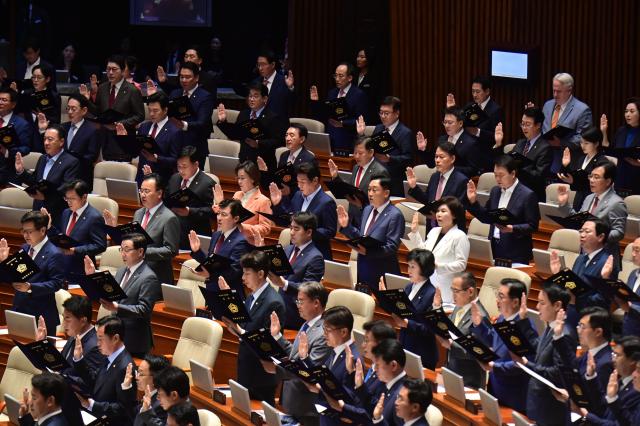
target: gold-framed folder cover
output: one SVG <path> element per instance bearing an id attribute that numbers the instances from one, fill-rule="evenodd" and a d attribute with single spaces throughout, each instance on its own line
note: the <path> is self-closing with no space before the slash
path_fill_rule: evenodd
<path id="1" fill-rule="evenodd" d="M 247 332 L 240 336 L 241 341 L 245 342 L 259 358 L 265 361 L 272 361 L 272 358 L 280 359 L 288 357 L 286 353 L 273 337 L 268 330 L 263 328 L 256 330 Z"/>
<path id="2" fill-rule="evenodd" d="M 28 254 L 28 253 L 21 249 L 0 263 L 0 272 L 3 282 L 26 282 L 34 275 L 40 271 L 38 266 Z"/>
<path id="3" fill-rule="evenodd" d="M 406 292 L 402 289 L 394 289 L 390 290 L 375 290 L 374 292 L 382 309 L 389 313 L 395 314 L 402 318 L 409 318 L 415 316 L 415 309 Z"/>
<path id="4" fill-rule="evenodd" d="M 14 340 L 14 344 L 18 347 L 35 367 L 44 371 L 48 368 L 54 371 L 59 372 L 71 367 L 67 361 L 60 352 L 49 340 L 45 339 L 24 344 Z"/>
<path id="5" fill-rule="evenodd" d="M 281 244 L 274 245 L 264 246 L 254 248 L 265 253 L 269 259 L 270 263 L 270 271 L 277 275 L 282 276 L 293 274 L 293 270 L 288 258 Z"/>
<path id="6" fill-rule="evenodd" d="M 89 299 L 94 300 L 104 299 L 112 302 L 115 301 L 121 300 L 127 297 L 126 293 L 124 291 L 116 281 L 112 274 L 108 271 L 99 271 L 86 276 L 81 279 L 79 284 Z"/>

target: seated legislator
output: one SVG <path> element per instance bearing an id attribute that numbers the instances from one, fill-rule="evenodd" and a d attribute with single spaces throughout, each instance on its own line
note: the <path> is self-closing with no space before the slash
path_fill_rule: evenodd
<path id="1" fill-rule="evenodd" d="M 316 246 L 326 259 L 332 260 L 332 255 L 330 241 L 336 234 L 337 223 L 336 204 L 334 200 L 323 191 L 320 180 L 321 176 L 319 167 L 313 163 L 301 163 L 295 170 L 299 190 L 289 196 L 283 196 L 282 192 L 274 182 L 269 186 L 273 212 L 277 215 L 290 214 L 297 212 L 309 212 L 314 214 L 318 220 L 318 227 L 313 235 L 313 240 Z"/>
<path id="2" fill-rule="evenodd" d="M 294 98 L 294 78 L 291 69 L 285 74 L 280 73 L 277 69 L 278 59 L 273 51 L 269 50 L 263 50 L 258 55 L 256 62 L 256 66 L 259 76 L 252 82 L 264 84 L 267 87 L 269 99 L 266 107 L 281 117 L 289 117 L 289 112 L 293 104 Z"/>
<path id="3" fill-rule="evenodd" d="M 105 251 L 107 246 L 106 235 L 103 225 L 104 221 L 101 213 L 87 202 L 90 190 L 87 184 L 81 180 L 73 180 L 65 183 L 60 189 L 69 208 L 63 210 L 58 223 L 54 225 L 51 217 L 49 235 L 56 235 L 61 233 L 77 241 L 80 244 L 69 248 L 59 248 L 64 255 L 65 262 L 64 266 L 65 278 L 69 283 L 78 284 L 84 275 L 84 256 L 89 256 L 94 262 L 96 255 Z"/>
<path id="4" fill-rule="evenodd" d="M 329 114 L 326 106 L 321 103 L 316 85 L 310 87 L 310 95 L 311 107 L 314 117 L 318 120 L 326 123 L 326 132 L 330 135 L 332 149 L 345 152 L 352 152 L 353 142 L 357 138 L 356 125 L 356 121 L 359 117 L 367 114 L 368 104 L 368 100 L 366 94 L 354 84 L 355 69 L 353 65 L 347 62 L 343 62 L 337 65 L 334 76 L 336 87 L 329 90 L 326 99 L 333 102 L 339 98 L 345 98 L 346 108 L 345 117 L 340 119 Z"/>
<path id="5" fill-rule="evenodd" d="M 24 397 L 19 412 L 19 426 L 31 426 L 35 425 L 46 426 L 66 426 L 70 424 L 65 414 L 71 413 L 63 413 L 62 408 L 63 401 L 65 397 L 65 391 L 66 385 L 64 379 L 59 375 L 52 372 L 44 372 L 31 377 L 31 391 L 24 390 Z"/>
<path id="6" fill-rule="evenodd" d="M 268 276 L 271 283 L 279 287 L 278 291 L 286 306 L 286 314 L 283 328 L 290 329 L 298 329 L 302 326 L 304 321 L 298 314 L 297 304 L 299 289 L 303 283 L 312 281 L 320 282 L 324 274 L 325 268 L 323 256 L 312 241 L 312 236 L 317 226 L 317 219 L 312 213 L 302 212 L 293 215 L 291 219 L 290 232 L 291 244 L 283 249 L 294 272 L 285 276 L 280 276 L 270 272 Z M 264 245 L 261 240 L 258 245 Z"/>
<path id="7" fill-rule="evenodd" d="M 501 404 L 512 408 L 520 412 L 525 412 L 526 408 L 528 375 L 518 367 L 512 359 L 508 348 L 493 327 L 489 326 L 480 314 L 475 316 L 472 311 L 472 324 L 471 331 L 474 336 L 487 346 L 492 348 L 498 359 L 481 366 L 489 372 L 488 391 L 499 400 Z M 500 283 L 496 297 L 496 301 L 500 314 L 496 320 L 495 324 L 507 321 L 518 321 L 522 320 L 532 322 L 527 317 L 527 309 L 526 304 L 527 290 L 525 284 L 518 280 L 510 278 L 503 278 Z M 538 335 L 532 325 L 531 332 Z"/>
<path id="8" fill-rule="evenodd" d="M 112 423 L 125 426 L 133 426 L 134 412 L 136 401 L 136 386 L 134 381 L 132 384 L 134 391 L 121 389 L 129 365 L 134 363 L 133 359 L 125 347 L 123 340 L 125 333 L 125 327 L 121 319 L 113 315 L 100 318 L 96 323 L 98 344 L 101 353 L 107 358 L 107 362 L 96 370 L 92 369 L 83 357 L 83 347 L 80 340 L 76 340 L 76 344 L 74 348 L 74 368 L 91 392 L 91 398 L 85 398 L 76 394 L 82 406 L 98 418 L 106 415 Z"/>
<path id="9" fill-rule="evenodd" d="M 60 124 L 61 110 L 61 95 L 56 91 L 55 71 L 49 64 L 40 64 L 33 67 L 31 78 L 32 87 L 24 89 L 20 94 L 17 108 L 28 123 L 35 124 L 39 114 L 43 114 L 47 120 L 52 124 Z M 38 98 L 49 102 L 43 105 L 38 102 Z M 11 86 L 17 89 L 13 82 Z"/>
<path id="10" fill-rule="evenodd" d="M 624 312 L 622 327 L 622 335 L 633 335 L 640 336 L 640 303 L 635 302 L 633 303 L 623 300 L 618 297 L 614 297 L 614 301 Z M 640 297 L 640 268 L 640 236 L 632 242 L 632 262 L 635 268 L 629 275 L 626 285 L 636 294 Z"/>
<path id="11" fill-rule="evenodd" d="M 63 323 L 64 331 L 68 338 L 61 352 L 63 356 L 73 368 L 73 354 L 76 343 L 76 339 L 80 339 L 83 349 L 84 359 L 90 369 L 96 370 L 103 366 L 106 359 L 99 349 L 97 339 L 96 329 L 91 321 L 92 315 L 92 306 L 91 302 L 88 298 L 77 295 L 73 295 L 63 302 Z M 75 375 L 72 368 L 65 372 Z"/>
<path id="12" fill-rule="evenodd" d="M 416 143 L 416 137 L 413 131 L 400 121 L 401 102 L 399 98 L 392 96 L 387 96 L 382 100 L 378 112 L 381 124 L 376 125 L 373 132 L 373 137 L 386 131 L 398 145 L 387 154 L 375 153 L 375 158 L 387 169 L 392 180 L 392 195 L 403 197 L 404 193 L 403 181 L 406 180 L 405 170 L 412 164 Z M 364 120 L 359 118 L 357 122 L 357 131 L 359 136 L 363 136 L 366 126 Z"/>
<path id="13" fill-rule="evenodd" d="M 465 217 L 464 208 L 458 199 L 451 196 L 446 196 L 439 199 L 439 204 L 435 213 L 436 222 L 438 226 L 431 228 L 424 242 L 418 231 L 418 212 L 414 213 L 409 236 L 410 240 L 418 246 L 431 252 L 435 258 L 435 273 L 430 277 L 433 285 L 439 288 L 445 304 L 453 304 L 453 296 L 451 290 L 451 283 L 455 274 L 466 270 L 470 247 L 469 241 L 465 232 L 457 224 L 465 225 Z"/>
<path id="14" fill-rule="evenodd" d="M 34 185 L 44 180 L 48 183 L 47 188 L 29 195 L 33 198 L 33 209 L 38 210 L 44 206 L 55 222 L 59 220 L 62 212 L 66 206 L 63 195 L 59 191 L 59 187 L 63 184 L 79 177 L 79 160 L 64 150 L 66 133 L 60 125 L 50 125 L 44 135 L 44 147 L 46 154 L 40 157 L 33 172 L 26 171 L 21 153 L 16 153 L 15 164 L 16 182 L 21 184 Z"/>
<path id="15" fill-rule="evenodd" d="M 125 58 L 120 55 L 113 55 L 108 58 L 106 66 L 106 73 L 107 81 L 98 84 L 97 79 L 94 74 L 91 78 L 90 89 L 84 83 L 79 86 L 79 93 L 89 101 L 89 111 L 95 116 L 99 116 L 111 110 L 121 114 L 123 118 L 112 123 L 103 124 L 101 128 L 104 136 L 104 141 L 102 149 L 102 156 L 104 160 L 130 162 L 132 158 L 131 154 L 126 152 L 120 145 L 116 139 L 115 128 L 116 123 L 120 123 L 126 127 L 128 131 L 133 132 L 136 126 L 144 120 L 145 114 L 143 101 L 140 91 L 131 83 L 124 78 Z"/>
<path id="16" fill-rule="evenodd" d="M 355 139 L 353 146 L 353 158 L 355 162 L 350 179 L 347 183 L 359 189 L 366 194 L 368 191 L 369 184 L 373 176 L 390 176 L 384 165 L 375 158 L 375 152 L 369 143 L 370 138 L 363 137 Z M 350 206 L 348 210 L 350 222 L 354 227 L 359 228 L 361 223 L 361 218 L 363 210 L 366 205 L 361 200 L 356 197 L 346 196 Z M 331 158 L 328 161 L 329 170 L 332 180 L 342 180 L 338 172 L 338 167 Z"/>
<path id="17" fill-rule="evenodd" d="M 168 366 L 156 374 L 153 379 L 154 385 L 157 391 L 157 400 L 161 406 L 157 409 L 161 409 L 170 416 L 171 411 L 173 407 L 189 402 L 190 389 L 189 378 L 183 370 L 174 366 Z M 153 424 L 153 422 L 146 421 L 144 424 Z M 144 417 L 147 419 L 150 417 Z"/>
<path id="18" fill-rule="evenodd" d="M 242 284 L 242 269 L 240 265 L 240 258 L 250 250 L 250 246 L 239 228 L 240 223 L 241 203 L 237 200 L 224 200 L 218 205 L 219 209 L 217 216 L 217 230 L 211 234 L 211 241 L 207 255 L 200 249 L 200 241 L 193 229 L 189 235 L 189 239 L 191 251 L 191 257 L 202 264 L 208 256 L 215 254 L 230 259 L 231 264 L 229 268 L 218 272 L 212 277 L 206 269 L 195 272 L 206 278 L 206 286 L 209 291 L 218 291 L 218 278 L 223 276 L 230 287 L 238 291 L 239 295 L 244 295 Z"/>
<path id="19" fill-rule="evenodd" d="M 177 172 L 168 180 L 165 199 L 180 190 L 188 188 L 196 197 L 188 202 L 186 206 L 172 206 L 171 210 L 178 218 L 180 225 L 180 249 L 189 249 L 189 231 L 193 230 L 199 235 L 209 235 L 211 231 L 211 220 L 214 216 L 211 206 L 213 202 L 213 189 L 215 181 L 202 170 L 196 156 L 196 149 L 192 146 L 185 146 L 178 155 L 177 164 Z"/>
<path id="20" fill-rule="evenodd" d="M 226 119 L 226 111 L 223 103 L 218 106 L 217 125 L 223 133 L 231 139 L 240 141 L 239 162 L 250 160 L 255 163 L 259 155 L 270 169 L 275 171 L 276 167 L 275 149 L 284 145 L 285 133 L 288 127 L 288 119 L 278 115 L 273 111 L 266 107 L 269 98 L 267 87 L 260 82 L 250 84 L 247 100 L 248 109 L 243 109 L 239 114 L 235 124 L 228 123 Z M 242 126 L 250 120 L 257 120 L 257 126 L 250 126 L 248 130 Z M 253 129 L 259 132 L 254 136 Z"/>
<path id="21" fill-rule="evenodd" d="M 341 233 L 351 239 L 367 237 L 377 240 L 378 246 L 368 248 L 361 244 L 353 247 L 358 252 L 357 265 L 358 282 L 365 284 L 372 289 L 376 288 L 381 277 L 386 273 L 400 274 L 399 265 L 397 255 L 400 239 L 404 234 L 404 217 L 398 208 L 390 203 L 390 195 L 391 187 L 389 178 L 385 176 L 373 176 L 369 184 L 368 195 L 370 204 L 363 210 L 360 228 L 358 229 L 349 224 L 348 214 L 342 205 L 337 208 L 338 222 L 341 228 Z"/>
<path id="22" fill-rule="evenodd" d="M 490 239 L 494 258 L 508 259 L 515 263 L 528 264 L 532 257 L 532 234 L 537 231 L 540 218 L 539 211 L 537 207 L 538 200 L 534 192 L 519 181 L 516 160 L 509 156 L 505 155 L 496 159 L 494 170 L 497 185 L 491 189 L 489 198 L 484 207 L 477 202 L 476 188 L 474 182 L 469 180 L 467 188 L 468 211 L 482 222 L 491 224 L 488 238 Z M 502 208 L 508 210 L 514 217 L 513 224 L 503 225 L 496 223 L 488 213 L 491 210 Z"/>
<path id="23" fill-rule="evenodd" d="M 240 261 L 243 272 L 242 277 L 243 283 L 250 292 L 245 301 L 245 306 L 250 316 L 250 321 L 239 325 L 224 316 L 222 320 L 232 333 L 239 337 L 247 331 L 255 331 L 261 328 L 270 329 L 271 315 L 274 311 L 280 322 L 284 321 L 285 305 L 280 296 L 267 281 L 270 262 L 266 254 L 260 251 L 252 251 L 244 255 Z M 237 374 L 238 382 L 249 389 L 251 398 L 263 401 L 273 405 L 274 401 L 276 385 L 275 377 L 264 370 L 260 360 L 254 352 L 249 348 L 248 344 L 241 340 L 238 351 L 237 368 Z M 219 280 L 220 290 L 229 288 L 222 276 Z"/>
<path id="24" fill-rule="evenodd" d="M 61 251 L 48 240 L 47 233 L 48 217 L 39 211 L 26 212 L 21 219 L 22 233 L 26 243 L 20 248 L 30 256 L 38 267 L 39 271 L 30 277 L 28 282 L 17 282 L 11 283 L 15 291 L 12 310 L 26 314 L 43 317 L 46 323 L 47 335 L 56 336 L 56 328 L 59 323 L 59 317 L 56 305 L 55 292 L 62 288 L 64 277 L 64 259 Z M 7 242 L 3 237 L 0 241 L 0 261 L 4 261 L 9 255 L 9 247 Z"/>
<path id="25" fill-rule="evenodd" d="M 603 140 L 602 145 L 606 147 L 615 149 L 636 147 L 640 145 L 639 133 L 640 125 L 640 98 L 635 97 L 627 100 L 624 112 L 624 124 L 617 129 L 610 143 L 607 136 L 608 122 L 606 115 L 602 115 L 600 123 L 600 128 L 603 134 Z M 615 184 L 617 189 L 624 189 L 635 195 L 640 194 L 640 163 L 637 159 L 626 157 L 622 157 L 618 162 L 618 171 Z"/>
<path id="26" fill-rule="evenodd" d="M 426 413 L 428 408 L 431 404 L 433 397 L 432 391 L 430 385 L 425 381 L 410 379 L 406 379 L 399 392 L 395 404 L 395 412 L 396 416 L 404 421 L 404 425 L 421 426 L 429 426 L 426 417 Z"/>
<path id="27" fill-rule="evenodd" d="M 451 287 L 455 306 L 453 311 L 449 316 L 454 325 L 465 335 L 469 334 L 473 325 L 472 319 L 473 315 L 481 316 L 481 321 L 488 322 L 489 316 L 482 304 L 478 299 L 476 280 L 470 272 L 463 272 L 455 275 Z M 484 370 L 473 356 L 467 353 L 464 348 L 450 339 L 446 340 L 436 335 L 439 343 L 449 351 L 446 367 L 463 377 L 465 386 L 476 389 L 486 388 L 486 375 Z M 442 299 L 437 288 L 434 298 L 433 309 L 442 307 Z"/>
<path id="28" fill-rule="evenodd" d="M 129 353 L 136 357 L 141 358 L 149 352 L 153 346 L 153 334 L 151 326 L 151 316 L 155 302 L 161 298 L 161 290 L 160 283 L 155 274 L 146 261 L 145 256 L 147 248 L 144 236 L 140 234 L 130 234 L 123 237 L 120 249 L 122 260 L 125 266 L 119 268 L 115 275 L 115 279 L 128 297 L 115 302 L 111 302 L 104 299 L 99 299 L 102 307 L 121 318 L 126 331 L 123 341 L 127 347 Z M 89 258 L 85 256 L 85 271 L 87 275 L 95 273 L 95 267 Z"/>
<path id="29" fill-rule="evenodd" d="M 388 322 L 384 320 L 372 320 L 363 324 L 364 338 L 361 347 L 361 355 L 365 358 L 372 361 L 374 360 L 373 350 L 378 344 L 387 339 L 396 339 L 397 337 L 395 328 Z M 371 362 L 369 369 L 365 372 L 363 370 L 363 385 L 367 387 L 369 393 L 373 395 L 381 392 L 380 387 L 384 386 L 377 376 L 375 363 Z M 355 386 L 355 377 L 354 373 L 357 362 L 350 354 L 350 349 L 346 349 L 347 351 L 346 367 L 349 374 L 345 379 L 344 384 L 352 390 Z"/>
<path id="30" fill-rule="evenodd" d="M 165 356 L 157 355 L 147 354 L 138 366 L 138 368 L 135 373 L 136 388 L 132 386 L 134 375 L 133 366 L 127 369 L 122 386 L 122 390 L 144 390 L 144 396 L 134 411 L 135 417 L 134 422 L 134 426 L 159 425 L 165 424 L 167 415 L 158 398 L 158 390 L 155 386 L 156 377 L 167 368 L 171 365 Z"/>
<path id="31" fill-rule="evenodd" d="M 551 147 L 545 139 L 541 137 L 541 128 L 544 116 L 539 108 L 526 108 L 521 119 L 520 127 L 525 138 L 517 140 L 512 152 L 520 154 L 530 160 L 531 164 L 520 166 L 519 177 L 523 184 L 534 191 L 540 202 L 546 201 L 546 182 L 547 178 L 550 174 L 550 169 L 552 157 Z M 502 145 L 504 140 L 504 135 L 502 123 L 498 123 L 495 129 L 495 139 L 497 148 L 502 149 Z"/>
<path id="32" fill-rule="evenodd" d="M 491 161 L 490 148 L 483 146 L 481 142 L 474 136 L 468 133 L 463 127 L 464 121 L 464 114 L 462 110 L 456 107 L 446 108 L 443 120 L 443 124 L 446 134 L 439 137 L 438 142 L 450 142 L 455 146 L 456 160 L 456 169 L 469 178 L 480 175 L 484 172 L 489 171 L 491 167 Z M 416 139 L 419 158 L 419 164 L 426 164 L 430 167 L 434 167 L 434 150 L 429 148 L 427 140 L 421 132 L 418 132 Z"/>
<path id="33" fill-rule="evenodd" d="M 0 127 L 13 125 L 16 133 L 16 141 L 7 148 L 4 144 L 0 144 L 0 158 L 12 171 L 15 160 L 16 152 L 26 156 L 31 151 L 34 144 L 35 133 L 31 125 L 20 116 L 14 113 L 18 97 L 17 91 L 9 88 L 0 87 Z"/>
<path id="34" fill-rule="evenodd" d="M 198 410 L 188 400 L 174 405 L 167 411 L 167 426 L 201 426 Z"/>

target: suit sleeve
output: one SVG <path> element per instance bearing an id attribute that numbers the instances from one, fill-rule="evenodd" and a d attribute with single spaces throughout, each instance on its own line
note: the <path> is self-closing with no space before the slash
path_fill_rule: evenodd
<path id="1" fill-rule="evenodd" d="M 321 279 L 324 274 L 324 258 L 320 256 L 316 256 L 310 261 L 304 271 L 304 274 L 300 282 L 296 282 L 288 281 L 288 287 L 287 292 L 291 289 L 295 290 L 297 294 L 297 289 L 301 283 L 312 281 L 320 282 Z"/>
<path id="2" fill-rule="evenodd" d="M 212 118 L 211 120 L 212 113 L 215 107 L 213 97 L 207 91 L 207 93 L 197 110 L 195 120 L 187 120 L 188 124 L 188 130 L 194 130 L 200 134 L 206 134 L 207 136 L 211 133 L 212 127 Z"/>
<path id="3" fill-rule="evenodd" d="M 170 138 L 169 150 L 167 155 L 162 154 L 158 153 L 158 163 L 163 169 L 172 171 L 176 169 L 175 168 L 178 156 L 179 156 L 181 144 L 178 138 L 179 133 L 173 132 Z"/>
<path id="4" fill-rule="evenodd" d="M 74 251 L 78 256 L 91 255 L 95 255 L 106 250 L 107 245 L 105 228 L 98 222 L 103 218 L 99 217 L 97 219 L 89 229 L 89 241 L 85 244 L 75 247 Z"/>
<path id="5" fill-rule="evenodd" d="M 97 417 L 106 416 L 110 418 L 126 418 L 132 416 L 136 402 L 136 392 L 132 392 L 129 390 L 124 390 L 121 388 L 121 384 L 124 379 L 125 370 L 123 369 L 117 373 L 121 376 L 116 383 L 116 389 L 117 401 L 95 401 L 91 412 Z M 135 388 L 135 380 L 131 385 Z"/>
<path id="6" fill-rule="evenodd" d="M 484 207 L 476 200 L 476 202 L 472 204 L 467 201 L 467 208 L 469 212 L 473 214 L 476 218 L 482 222 L 487 224 L 492 223 L 492 219 L 487 213 L 488 209 L 485 206 L 491 205 L 493 200 L 494 194 L 495 192 L 492 190 L 489 198 Z M 465 197 L 466 200 L 466 194 Z"/>
<path id="7" fill-rule="evenodd" d="M 79 164 L 78 160 L 73 157 L 70 157 L 71 159 L 70 167 L 66 168 L 64 173 L 63 182 L 69 182 L 75 179 L 80 175 L 79 172 Z"/>
<path id="8" fill-rule="evenodd" d="M 322 225 L 317 228 L 314 232 L 314 237 L 326 240 L 333 238 L 336 234 L 337 228 L 337 215 L 336 204 L 333 199 L 329 199 L 328 201 L 320 213 L 319 221 Z"/>
<path id="9" fill-rule="evenodd" d="M 130 128 L 133 128 L 144 120 L 145 116 L 144 104 L 142 98 L 141 92 L 134 87 L 133 86 L 129 92 L 130 94 L 129 103 L 130 109 L 127 118 L 121 121 L 123 125 L 124 125 Z"/>
<path id="10" fill-rule="evenodd" d="M 548 175 L 551 166 L 552 158 L 550 146 L 548 144 L 544 144 L 540 149 L 536 158 L 535 163 L 525 167 L 522 169 L 522 173 L 526 174 L 528 176 L 533 179 L 544 179 Z"/>
<path id="11" fill-rule="evenodd" d="M 538 202 L 536 194 L 530 191 L 524 203 L 525 208 L 523 209 L 525 222 L 523 223 L 513 225 L 513 232 L 517 235 L 530 235 L 537 230 L 540 219 L 539 209 L 535 208 Z M 534 206 L 532 209 L 531 206 Z"/>
<path id="12" fill-rule="evenodd" d="M 161 289 L 160 284 L 155 274 L 148 274 L 140 287 L 140 291 L 137 298 L 137 303 L 133 304 L 118 304 L 118 312 L 119 316 L 126 318 L 138 317 L 143 318 L 150 318 L 155 304 L 161 297 Z"/>
<path id="13" fill-rule="evenodd" d="M 269 121 L 271 121 L 268 125 L 269 137 L 259 141 L 258 148 L 262 154 L 273 153 L 277 147 L 284 146 L 284 138 L 288 121 L 276 115 Z"/>
<path id="14" fill-rule="evenodd" d="M 30 153 L 34 144 L 34 133 L 29 125 L 15 125 L 15 130 L 18 138 L 19 144 L 18 144 L 9 150 L 9 159 L 15 158 L 16 153 L 19 152 L 24 156 Z"/>
<path id="15" fill-rule="evenodd" d="M 591 109 L 585 105 L 585 110 L 581 113 L 576 122 L 575 134 L 568 140 L 576 146 L 579 146 L 582 132 L 591 126 L 593 122 Z"/>
<path id="16" fill-rule="evenodd" d="M 195 217 L 202 218 L 206 217 L 209 218 L 213 216 L 213 212 L 211 208 L 213 201 L 212 189 L 215 183 L 213 180 L 209 181 L 199 197 L 201 202 L 201 207 L 189 207 L 189 217 Z"/>
<path id="17" fill-rule="evenodd" d="M 163 227 L 162 242 L 160 247 L 151 247 L 147 248 L 145 256 L 147 260 L 154 261 L 171 261 L 176 254 L 177 256 L 180 237 L 180 225 L 177 217 L 171 213 Z"/>
<path id="18" fill-rule="evenodd" d="M 354 103 L 350 109 L 350 113 L 348 117 L 342 121 L 343 126 L 349 128 L 355 129 L 357 117 L 361 116 L 367 116 L 367 99 L 366 95 L 363 91 L 361 94 L 354 99 Z"/>
<path id="19" fill-rule="evenodd" d="M 385 258 L 392 254 L 397 253 L 400 241 L 400 240 L 404 234 L 405 226 L 404 218 L 400 212 L 396 212 L 398 213 L 391 218 L 388 225 L 385 243 L 379 248 L 367 250 L 367 257 L 374 259 L 377 258 Z"/>
<path id="20" fill-rule="evenodd" d="M 610 223 L 610 232 L 607 241 L 611 243 L 620 241 L 624 238 L 627 216 L 627 211 L 626 206 L 622 200 L 620 200 L 609 210 L 608 215 L 608 219 Z"/>
<path id="21" fill-rule="evenodd" d="M 416 146 L 416 136 L 411 130 L 407 128 L 407 133 L 401 138 L 397 141 L 399 150 L 401 152 L 393 154 L 389 158 L 389 164 L 393 166 L 397 167 L 403 170 L 411 163 L 413 156 L 413 147 Z"/>
<path id="22" fill-rule="evenodd" d="M 409 188 L 408 193 L 409 195 L 415 199 L 420 203 L 427 205 L 430 201 L 428 197 L 428 193 L 424 191 L 421 189 L 416 185 L 417 186 L 413 188 Z"/>
<path id="23" fill-rule="evenodd" d="M 165 426 L 166 424 L 166 419 L 167 418 L 163 419 L 157 416 L 153 408 L 149 408 L 148 410 L 137 413 L 134 424 L 134 426 Z"/>

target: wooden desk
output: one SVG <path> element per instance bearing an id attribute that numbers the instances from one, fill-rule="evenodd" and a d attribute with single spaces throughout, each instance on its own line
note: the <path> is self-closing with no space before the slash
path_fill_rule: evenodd
<path id="1" fill-rule="evenodd" d="M 222 425 L 252 425 L 252 424 L 246 414 L 238 410 L 232 406 L 232 399 L 228 397 L 225 405 L 219 404 L 213 400 L 211 395 L 195 387 L 191 387 L 190 392 L 190 398 L 194 406 L 195 406 L 199 409 L 205 409 L 214 413 L 220 418 Z M 251 406 L 252 410 L 262 410 L 261 402 L 257 401 L 251 401 Z"/>

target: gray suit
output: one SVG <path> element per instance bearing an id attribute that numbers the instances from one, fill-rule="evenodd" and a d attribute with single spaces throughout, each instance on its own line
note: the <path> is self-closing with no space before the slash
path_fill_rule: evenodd
<path id="1" fill-rule="evenodd" d="M 317 394 L 309 392 L 305 385 L 296 377 L 281 368 L 277 368 L 277 378 L 283 380 L 282 394 L 280 401 L 286 412 L 300 421 L 303 425 L 319 425 L 320 421 L 314 405 L 317 399 Z M 307 334 L 309 346 L 309 354 L 306 359 L 313 365 L 321 365 L 332 350 L 327 344 L 323 332 L 323 320 L 321 318 L 307 330 Z M 299 359 L 298 350 L 299 334 L 292 343 L 281 337 L 278 342 L 285 350 L 289 355 L 290 359 L 295 360 Z"/>
<path id="2" fill-rule="evenodd" d="M 368 193 L 368 186 L 373 176 L 379 175 L 390 176 L 388 171 L 384 165 L 374 158 L 372 162 L 361 177 L 358 188 L 366 194 Z M 353 204 L 349 204 L 349 214 L 350 222 L 354 227 L 359 228 L 361 220 L 362 213 L 364 206 L 360 209 Z M 360 167 L 356 164 L 353 168 L 351 177 L 348 183 L 355 186 L 357 174 Z M 339 175 L 336 179 L 341 179 Z"/>
<path id="3" fill-rule="evenodd" d="M 153 333 L 151 327 L 151 317 L 155 303 L 161 298 L 161 286 L 155 274 L 145 260 L 130 276 L 124 287 L 127 297 L 119 301 L 117 314 L 123 321 L 125 328 L 124 342 L 128 352 L 138 355 L 149 352 L 153 345 Z M 122 266 L 117 272 L 115 278 L 118 283 L 122 282 L 126 268 Z"/>
<path id="4" fill-rule="evenodd" d="M 565 109 L 559 119 L 557 125 L 569 128 L 574 129 L 575 133 L 569 135 L 561 141 L 564 146 L 569 146 L 572 150 L 578 152 L 580 145 L 581 133 L 592 125 L 592 113 L 590 107 L 573 96 L 569 101 Z M 542 127 L 543 134 L 550 130 L 554 108 L 556 104 L 555 99 L 551 99 L 545 102 L 542 110 L 545 117 Z"/>
<path id="5" fill-rule="evenodd" d="M 160 283 L 174 284 L 173 277 L 172 260 L 178 253 L 180 237 L 180 224 L 178 219 L 172 211 L 162 204 L 150 218 L 146 229 L 145 230 L 154 241 L 147 248 L 145 259 L 149 266 L 155 273 Z M 133 220 L 142 224 L 147 209 L 143 207 L 137 210 L 134 214 Z"/>

